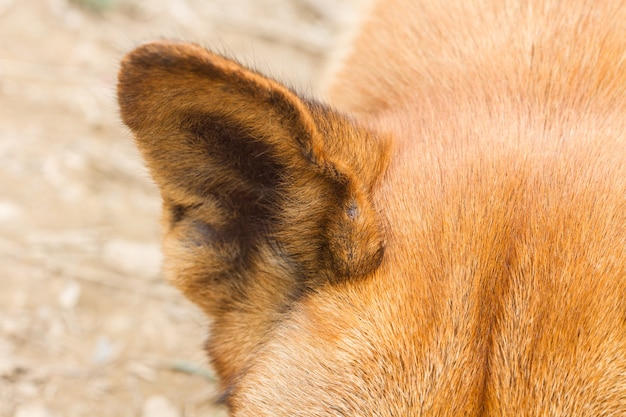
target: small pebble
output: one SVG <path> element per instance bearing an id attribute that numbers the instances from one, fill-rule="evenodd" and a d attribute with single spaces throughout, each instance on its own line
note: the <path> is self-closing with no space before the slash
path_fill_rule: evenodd
<path id="1" fill-rule="evenodd" d="M 142 410 L 142 417 L 180 417 L 181 415 L 177 408 L 165 397 L 161 395 L 156 395 L 150 397 L 144 402 Z"/>
<path id="2" fill-rule="evenodd" d="M 81 287 L 79 283 L 73 280 L 66 283 L 58 297 L 59 304 L 66 309 L 70 309 L 75 308 L 77 304 L 80 297 L 81 291 Z"/>
<path id="3" fill-rule="evenodd" d="M 25 404 L 27 405 L 22 405 L 17 408 L 14 414 L 14 417 L 51 417 L 52 415 L 48 409 L 44 406 L 40 404 Z"/>

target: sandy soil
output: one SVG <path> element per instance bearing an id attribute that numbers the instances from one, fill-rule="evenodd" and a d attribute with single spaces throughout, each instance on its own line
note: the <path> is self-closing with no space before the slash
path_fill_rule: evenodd
<path id="1" fill-rule="evenodd" d="M 366 0 L 0 0 L 0 416 L 29 417 L 64 416 L 143 416 L 160 417 L 225 415 L 225 411 L 213 406 L 216 390 L 201 347 L 206 335 L 203 317 L 160 276 L 159 225 L 159 197 L 117 115 L 114 94 L 117 66 L 121 55 L 142 41 L 159 37 L 193 40 L 236 57 L 312 95 L 319 90 L 320 74 L 343 29 L 349 26 Z"/>

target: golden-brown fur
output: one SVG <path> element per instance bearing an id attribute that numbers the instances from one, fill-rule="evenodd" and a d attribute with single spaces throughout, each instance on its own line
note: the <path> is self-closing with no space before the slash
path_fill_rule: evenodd
<path id="1" fill-rule="evenodd" d="M 347 115 L 300 97 L 275 82 L 195 45 L 161 42 L 140 46 L 123 60 L 118 91 L 122 117 L 133 133 L 164 198 L 166 276 L 213 319 L 207 346 L 233 416 L 626 416 L 626 1 L 489 0 L 381 1 L 366 21 L 329 92 L 333 104 Z"/>

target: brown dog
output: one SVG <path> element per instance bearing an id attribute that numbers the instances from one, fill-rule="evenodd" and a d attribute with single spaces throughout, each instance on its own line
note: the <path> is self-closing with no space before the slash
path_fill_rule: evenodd
<path id="1" fill-rule="evenodd" d="M 334 108 L 301 98 L 272 80 L 192 44 L 157 42 L 138 47 L 123 60 L 119 78 L 119 101 L 124 122 L 129 126 L 163 196 L 167 277 L 213 319 L 207 349 L 224 389 L 224 399 L 235 416 L 626 416 L 626 2 L 618 0 L 392 0 L 378 3 L 356 40 L 330 91 Z"/>

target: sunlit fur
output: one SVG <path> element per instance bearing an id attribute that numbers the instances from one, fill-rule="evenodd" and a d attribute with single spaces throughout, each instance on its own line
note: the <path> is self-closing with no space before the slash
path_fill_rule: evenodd
<path id="1" fill-rule="evenodd" d="M 595 0 L 391 0 L 378 3 L 364 22 L 328 91 L 332 107 L 304 99 L 272 80 L 192 44 L 157 42 L 139 47 L 122 60 L 118 93 L 122 117 L 131 130 L 163 197 L 165 275 L 211 317 L 211 336 L 206 345 L 232 416 L 626 416 L 626 2 Z"/>

